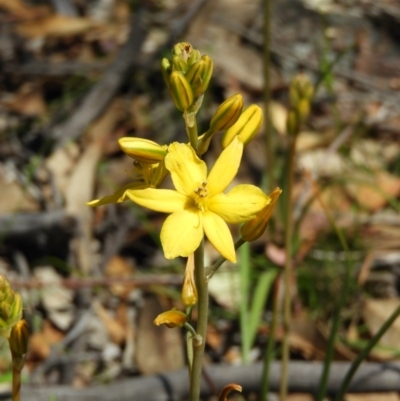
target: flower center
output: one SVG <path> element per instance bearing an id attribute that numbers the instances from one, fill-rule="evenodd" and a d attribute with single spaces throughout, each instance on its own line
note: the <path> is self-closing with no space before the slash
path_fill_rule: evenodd
<path id="1" fill-rule="evenodd" d="M 206 208 L 206 202 L 208 195 L 207 185 L 207 181 L 203 181 L 198 188 L 194 190 L 195 195 L 194 199 L 197 206 L 202 212 L 204 212 Z"/>

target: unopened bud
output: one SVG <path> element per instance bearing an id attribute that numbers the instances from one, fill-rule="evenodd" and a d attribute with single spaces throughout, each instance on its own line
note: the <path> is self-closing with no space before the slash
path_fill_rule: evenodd
<path id="1" fill-rule="evenodd" d="M 204 71 L 202 75 L 202 93 L 206 92 L 206 91 L 208 87 L 212 76 L 213 68 L 213 63 L 212 59 L 209 56 L 205 55 L 201 57 L 201 60 L 205 62 L 205 66 Z"/>
<path id="2" fill-rule="evenodd" d="M 184 75 L 180 72 L 175 71 L 170 74 L 170 93 L 176 107 L 181 111 L 187 110 L 193 103 L 194 99 L 193 91 L 190 85 Z"/>
<path id="3" fill-rule="evenodd" d="M 184 313 L 175 309 L 172 309 L 172 310 L 159 314 L 154 321 L 154 324 L 158 326 L 164 323 L 167 327 L 171 328 L 176 327 L 183 327 L 184 325 L 187 321 L 187 315 Z"/>
<path id="4" fill-rule="evenodd" d="M 194 264 L 194 254 L 191 254 L 188 258 L 184 276 L 183 284 L 182 289 L 182 301 L 185 306 L 192 306 L 196 304 L 198 299 L 197 288 L 195 283 L 194 272 L 195 265 Z"/>
<path id="5" fill-rule="evenodd" d="M 210 123 L 210 130 L 214 132 L 226 130 L 235 124 L 242 112 L 243 106 L 243 98 L 241 94 L 235 94 L 226 100 L 219 106 L 212 119 Z"/>
<path id="6" fill-rule="evenodd" d="M 13 327 L 10 334 L 9 341 L 10 348 L 13 354 L 20 356 L 22 356 L 27 353 L 29 337 L 29 332 L 27 322 L 24 320 L 19 320 Z"/>
<path id="7" fill-rule="evenodd" d="M 174 56 L 178 56 L 180 58 L 186 63 L 188 60 L 193 50 L 193 48 L 191 44 L 187 42 L 181 42 L 176 44 L 173 48 L 172 53 Z"/>
<path id="8" fill-rule="evenodd" d="M 275 207 L 277 200 L 282 192 L 281 188 L 276 188 L 269 196 L 271 201 L 257 214 L 255 218 L 245 223 L 241 228 L 241 236 L 243 240 L 248 242 L 253 241 L 259 238 L 265 231 L 269 220 Z"/>
<path id="9" fill-rule="evenodd" d="M 234 137 L 238 136 L 241 141 L 246 145 L 248 143 L 252 140 L 259 130 L 261 126 L 263 118 L 263 113 L 261 108 L 254 104 L 247 107 L 242 113 L 236 123 L 225 132 L 222 139 L 222 145 L 225 149 L 232 141 Z"/>
<path id="10" fill-rule="evenodd" d="M 161 62 L 161 70 L 163 77 L 164 80 L 168 88 L 170 87 L 169 78 L 172 71 L 172 68 L 168 59 L 167 58 L 163 58 Z"/>
<path id="11" fill-rule="evenodd" d="M 167 153 L 166 149 L 162 146 L 150 140 L 141 138 L 131 137 L 123 137 L 118 140 L 119 145 L 124 153 L 138 161 L 142 163 L 149 164 L 154 164 L 164 160 Z"/>
<path id="12" fill-rule="evenodd" d="M 206 65 L 204 61 L 203 60 L 199 60 L 191 65 L 187 71 L 185 75 L 185 77 L 191 86 L 193 91 L 194 96 L 195 98 L 199 96 L 203 93 L 202 88 L 203 88 L 202 83 L 204 73 Z"/>
<path id="13" fill-rule="evenodd" d="M 187 61 L 188 66 L 190 66 L 197 61 L 200 60 L 201 55 L 198 49 L 193 49 Z"/>
<path id="14" fill-rule="evenodd" d="M 8 339 L 13 326 L 20 320 L 21 320 L 23 307 L 22 303 L 22 299 L 19 293 L 13 291 L 8 280 L 2 275 L 0 275 L 0 335 Z"/>
<path id="15" fill-rule="evenodd" d="M 301 99 L 297 106 L 298 114 L 299 118 L 299 122 L 300 124 L 304 123 L 307 119 L 310 113 L 310 103 L 309 99 L 305 98 L 304 98 L 302 99 Z"/>
<path id="16" fill-rule="evenodd" d="M 187 63 L 177 56 L 173 56 L 172 59 L 172 70 L 175 71 L 179 71 L 184 73 L 187 71 L 188 67 Z"/>

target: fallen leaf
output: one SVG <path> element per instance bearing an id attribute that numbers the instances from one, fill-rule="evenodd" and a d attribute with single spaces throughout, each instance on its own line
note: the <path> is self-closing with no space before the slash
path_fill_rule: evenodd
<path id="1" fill-rule="evenodd" d="M 164 325 L 159 326 L 155 326 L 153 322 L 157 315 L 163 311 L 158 302 L 154 297 L 149 297 L 145 299 L 144 305 L 140 313 L 136 336 L 136 363 L 139 370 L 144 374 L 154 374 L 183 368 L 184 364 L 183 339 L 182 332 L 176 328 L 169 328 Z"/>
<path id="2" fill-rule="evenodd" d="M 360 206 L 372 212 L 374 212 L 380 209 L 388 203 L 388 198 L 397 198 L 400 194 L 400 178 L 393 175 L 386 171 L 377 171 L 366 173 L 360 173 L 356 174 L 351 178 L 357 180 L 357 182 L 349 182 L 346 186 L 347 190 Z"/>
<path id="3" fill-rule="evenodd" d="M 18 24 L 16 28 L 16 32 L 21 35 L 29 38 L 46 37 L 52 36 L 53 37 L 67 37 L 82 34 L 99 25 L 96 21 L 81 17 L 72 17 L 56 14 L 44 18 L 33 21 Z"/>
<path id="4" fill-rule="evenodd" d="M 113 318 L 110 314 L 99 302 L 95 301 L 93 304 L 94 309 L 97 315 L 101 320 L 106 328 L 109 334 L 111 341 L 116 344 L 121 345 L 125 342 L 126 336 L 126 332 L 124 327 L 117 319 Z"/>
<path id="5" fill-rule="evenodd" d="M 385 299 L 365 299 L 362 304 L 362 308 L 361 313 L 371 335 L 375 335 L 384 323 L 394 311 L 394 310 L 400 306 L 400 298 L 389 298 Z M 393 357 L 393 352 L 400 350 L 400 317 L 398 317 L 391 326 L 381 338 L 378 344 L 384 346 L 394 349 L 392 350 L 394 351 L 374 348 L 373 355 L 380 358 L 385 359 Z"/>
<path id="6" fill-rule="evenodd" d="M 75 306 L 73 302 L 74 292 L 70 289 L 66 288 L 61 285 L 61 278 L 53 268 L 49 266 L 44 266 L 35 268 L 33 276 L 45 285 L 41 291 L 41 300 L 44 308 L 48 314 L 50 321 L 58 328 L 65 331 L 70 327 L 74 319 Z"/>
<path id="7" fill-rule="evenodd" d="M 115 278 L 125 278 L 132 277 L 133 273 L 133 269 L 131 265 L 123 258 L 119 256 L 115 256 L 110 260 L 105 268 L 105 273 L 106 277 Z M 133 283 L 129 285 L 123 283 L 119 284 L 115 284 L 110 287 L 111 292 L 115 295 L 122 298 L 126 299 L 134 287 Z"/>
<path id="8" fill-rule="evenodd" d="M 38 363 L 46 359 L 50 354 L 52 346 L 59 343 L 64 337 L 64 333 L 52 325 L 50 321 L 44 320 L 41 330 L 32 334 L 29 339 L 29 345 L 27 359 L 27 365 L 30 370 Z"/>
<path id="9" fill-rule="evenodd" d="M 43 16 L 49 13 L 49 8 L 42 6 L 32 6 L 27 4 L 21 0 L 0 0 L 0 8 L 11 14 L 17 18 L 26 20 L 33 19 Z"/>
<path id="10" fill-rule="evenodd" d="M 16 113 L 25 116 L 30 117 L 43 116 L 46 111 L 46 105 L 43 96 L 42 91 L 35 87 L 31 84 L 27 83 L 27 84 L 22 85 L 20 89 L 15 93 L 7 97 L 3 100 L 0 103 L 3 107 Z"/>

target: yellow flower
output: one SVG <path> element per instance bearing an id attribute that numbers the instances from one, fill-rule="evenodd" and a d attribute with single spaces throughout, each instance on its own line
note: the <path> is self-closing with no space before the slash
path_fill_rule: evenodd
<path id="1" fill-rule="evenodd" d="M 173 309 L 162 313 L 157 316 L 153 323 L 158 326 L 162 324 L 166 324 L 168 328 L 179 327 L 183 327 L 183 326 L 187 321 L 187 315 L 179 310 Z"/>
<path id="2" fill-rule="evenodd" d="M 159 189 L 149 188 L 141 190 L 127 190 L 126 194 L 133 202 L 159 212 L 170 213 L 163 225 L 161 232 L 161 240 L 165 257 L 171 259 L 181 256 L 186 258 L 196 250 L 205 234 L 211 243 L 223 257 L 235 263 L 236 258 L 233 240 L 227 223 L 237 224 L 253 219 L 260 210 L 270 202 L 270 198 L 257 187 L 252 185 L 238 185 L 225 194 L 223 192 L 229 185 L 238 171 L 243 151 L 243 144 L 236 136 L 222 153 L 207 176 L 207 167 L 204 161 L 198 158 L 190 145 L 179 143 L 170 144 L 165 161 L 166 167 L 170 172 L 176 190 Z"/>

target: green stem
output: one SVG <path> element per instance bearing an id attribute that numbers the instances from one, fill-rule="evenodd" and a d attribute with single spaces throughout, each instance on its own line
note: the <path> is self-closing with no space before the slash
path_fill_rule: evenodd
<path id="1" fill-rule="evenodd" d="M 15 367 L 13 367 L 12 384 L 12 401 L 20 401 L 20 397 L 21 379 L 21 370 Z"/>
<path id="2" fill-rule="evenodd" d="M 384 323 L 379 330 L 371 339 L 363 350 L 359 354 L 356 359 L 352 362 L 351 366 L 346 375 L 335 398 L 335 401 L 342 401 L 347 389 L 350 384 L 353 377 L 358 368 L 361 364 L 363 360 L 365 360 L 372 348 L 378 343 L 381 338 L 392 325 L 395 321 L 400 315 L 400 305 Z"/>
<path id="3" fill-rule="evenodd" d="M 198 139 L 197 124 L 195 116 L 193 124 L 189 124 L 185 117 L 186 129 L 189 139 L 190 143 L 191 147 L 196 150 L 198 145 Z"/>
<path id="4" fill-rule="evenodd" d="M 269 188 L 275 188 L 274 172 L 273 168 L 274 164 L 274 141 L 273 128 L 271 120 L 270 106 L 271 100 L 271 82 L 270 78 L 271 62 L 270 46 L 271 44 L 271 30 L 272 0 L 264 0 L 264 38 L 263 61 L 264 83 L 264 106 L 266 119 L 265 142 L 265 147 L 268 166 L 267 166 L 268 184 Z"/>
<path id="5" fill-rule="evenodd" d="M 193 362 L 193 336 L 190 330 L 188 328 L 186 331 L 186 347 L 187 351 L 188 365 L 189 376 L 190 378 Z M 192 310 L 192 306 L 186 308 L 186 315 L 188 316 L 188 320 L 191 321 Z"/>
<path id="6" fill-rule="evenodd" d="M 195 271 L 195 279 L 198 295 L 198 309 L 197 334 L 201 336 L 202 340 L 201 345 L 193 341 L 193 362 L 190 381 L 190 392 L 189 401 L 199 401 L 200 393 L 201 376 L 206 338 L 208 315 L 208 289 L 204 269 L 204 241 L 202 241 L 199 247 L 194 253 Z"/>
<path id="7" fill-rule="evenodd" d="M 290 279 L 292 267 L 292 244 L 293 238 L 292 205 L 291 201 L 294 177 L 294 162 L 295 156 L 297 135 L 294 135 L 291 139 L 288 163 L 288 170 L 286 192 L 286 209 L 285 213 L 286 217 L 285 228 L 285 263 L 283 275 L 284 292 L 283 309 L 283 332 L 282 355 L 281 380 L 280 385 L 280 400 L 286 400 L 287 395 L 288 381 L 289 347 L 290 312 L 291 308 Z"/>
<path id="8" fill-rule="evenodd" d="M 242 340 L 242 361 L 244 364 L 248 363 L 251 346 L 250 340 L 249 323 L 249 310 L 248 301 L 250 280 L 249 251 L 249 245 L 247 242 L 246 245 L 241 248 L 240 273 L 240 328 Z"/>
<path id="9" fill-rule="evenodd" d="M 276 279 L 275 282 L 273 298 L 273 312 L 272 319 L 270 327 L 268 340 L 266 350 L 264 355 L 262 379 L 260 397 L 260 401 L 268 401 L 269 384 L 269 380 L 270 366 L 272 359 L 273 354 L 273 350 L 275 343 L 275 336 L 278 319 L 279 311 L 279 306 L 278 289 L 279 279 Z"/>

